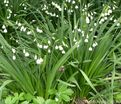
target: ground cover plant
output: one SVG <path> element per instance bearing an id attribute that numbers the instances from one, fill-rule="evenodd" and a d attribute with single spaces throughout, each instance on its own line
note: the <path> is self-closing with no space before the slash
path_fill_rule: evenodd
<path id="1" fill-rule="evenodd" d="M 66 0 L 62 1 L 52 0 L 48 1 L 38 0 L 20 0 L 13 1 L 15 0 L 1 0 L 0 15 L 0 63 L 0 103 L 3 104 L 70 104 L 115 104 L 121 103 L 121 93 L 120 95 L 121 87 L 120 83 L 121 81 L 121 74 L 120 70 L 121 64 L 121 47 L 120 38 L 121 40 L 120 24 L 121 20 L 120 15 L 120 5 L 118 5 L 118 1 L 103 1 L 95 0 L 91 1 L 85 0 Z"/>

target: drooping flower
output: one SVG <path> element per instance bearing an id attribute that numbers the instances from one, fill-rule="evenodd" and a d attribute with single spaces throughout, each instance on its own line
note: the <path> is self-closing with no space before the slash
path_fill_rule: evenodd
<path id="1" fill-rule="evenodd" d="M 36 56 L 35 54 L 34 59 L 37 60 L 37 55 Z"/>
<path id="2" fill-rule="evenodd" d="M 14 54 L 12 57 L 13 60 L 16 60 L 16 56 Z"/>
<path id="3" fill-rule="evenodd" d="M 6 28 L 2 31 L 5 33 L 7 33 L 8 32 Z"/>
<path id="4" fill-rule="evenodd" d="M 38 43 L 37 42 L 37 47 L 40 48 L 42 48 L 42 45 Z"/>
<path id="5" fill-rule="evenodd" d="M 84 41 L 86 44 L 88 41 L 87 37 Z"/>
<path id="6" fill-rule="evenodd" d="M 37 27 L 36 30 L 38 33 L 42 33 L 43 31 Z"/>
<path id="7" fill-rule="evenodd" d="M 89 47 L 89 51 L 92 51 L 92 47 Z"/>
<path id="8" fill-rule="evenodd" d="M 65 52 L 66 51 L 62 50 L 62 54 L 65 54 Z"/>
<path id="9" fill-rule="evenodd" d="M 6 26 L 4 25 L 3 24 L 2 29 L 6 29 Z"/>
<path id="10" fill-rule="evenodd" d="M 86 17 L 86 23 L 89 24 L 90 22 L 89 17 Z"/>
<path id="11" fill-rule="evenodd" d="M 95 47 L 98 45 L 96 41 L 95 44 L 94 42 L 92 46 Z"/>
<path id="12" fill-rule="evenodd" d="M 28 57 L 29 55 L 29 53 L 27 52 L 25 52 L 25 57 Z"/>
<path id="13" fill-rule="evenodd" d="M 46 49 L 49 47 L 46 45 L 44 45 L 43 48 Z"/>
<path id="14" fill-rule="evenodd" d="M 29 35 L 33 32 L 29 31 L 28 30 L 27 35 Z"/>
<path id="15" fill-rule="evenodd" d="M 16 53 L 16 51 L 13 47 L 12 49 L 12 52 L 15 53 Z"/>
<path id="16" fill-rule="evenodd" d="M 44 61 L 42 60 L 44 59 L 40 58 L 36 60 L 36 64 L 40 64 Z"/>
<path id="17" fill-rule="evenodd" d="M 56 49 L 60 48 L 56 45 L 55 48 Z"/>
<path id="18" fill-rule="evenodd" d="M 59 49 L 61 52 L 63 49 L 63 48 L 60 44 Z"/>

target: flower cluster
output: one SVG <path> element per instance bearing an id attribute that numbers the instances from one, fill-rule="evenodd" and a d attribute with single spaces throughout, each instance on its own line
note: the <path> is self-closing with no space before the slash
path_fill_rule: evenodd
<path id="1" fill-rule="evenodd" d="M 8 31 L 5 25 L 2 26 L 3 32 L 3 33 L 7 33 Z"/>
<path id="2" fill-rule="evenodd" d="M 4 3 L 6 7 L 9 5 L 9 0 L 4 0 Z"/>

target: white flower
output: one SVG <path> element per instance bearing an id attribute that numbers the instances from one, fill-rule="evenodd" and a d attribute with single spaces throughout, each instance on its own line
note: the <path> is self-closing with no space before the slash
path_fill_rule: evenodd
<path id="1" fill-rule="evenodd" d="M 42 48 L 42 45 L 38 43 L 37 42 L 37 47 Z"/>
<path id="2" fill-rule="evenodd" d="M 32 22 L 36 22 L 36 20 L 32 20 Z"/>
<path id="3" fill-rule="evenodd" d="M 89 37 L 87 34 L 86 38 L 88 39 Z"/>
<path id="4" fill-rule="evenodd" d="M 94 26 L 98 25 L 96 24 L 98 23 L 94 23 Z"/>
<path id="5" fill-rule="evenodd" d="M 102 21 L 100 19 L 99 24 L 102 24 Z"/>
<path id="6" fill-rule="evenodd" d="M 120 23 L 117 23 L 117 26 L 120 26 Z"/>
<path id="7" fill-rule="evenodd" d="M 51 43 L 49 39 L 48 42 L 49 46 Z"/>
<path id="8" fill-rule="evenodd" d="M 87 37 L 84 41 L 86 44 L 88 41 Z"/>
<path id="9" fill-rule="evenodd" d="M 95 44 L 94 42 L 92 46 L 95 47 L 98 45 L 96 41 Z"/>
<path id="10" fill-rule="evenodd" d="M 24 27 L 25 26 L 21 26 L 20 31 L 23 31 Z"/>
<path id="11" fill-rule="evenodd" d="M 28 8 L 24 7 L 25 10 Z"/>
<path id="12" fill-rule="evenodd" d="M 75 4 L 75 0 L 73 0 L 72 3 L 73 4 Z"/>
<path id="13" fill-rule="evenodd" d="M 80 32 L 82 33 L 82 37 L 84 37 L 84 31 Z"/>
<path id="14" fill-rule="evenodd" d="M 60 48 L 56 45 L 55 48 L 56 49 Z"/>
<path id="15" fill-rule="evenodd" d="M 78 41 L 75 39 L 75 36 L 73 40 L 74 42 Z"/>
<path id="16" fill-rule="evenodd" d="M 16 21 L 16 26 L 18 23 L 18 21 Z"/>
<path id="17" fill-rule="evenodd" d="M 74 29 L 77 29 L 77 25 L 75 25 Z"/>
<path id="18" fill-rule="evenodd" d="M 18 22 L 18 26 L 21 26 L 23 24 L 19 23 Z"/>
<path id="19" fill-rule="evenodd" d="M 59 11 L 63 11 L 61 10 L 63 9 L 58 7 Z"/>
<path id="20" fill-rule="evenodd" d="M 26 30 L 25 26 L 23 29 L 23 32 L 27 31 Z"/>
<path id="21" fill-rule="evenodd" d="M 75 8 L 76 9 L 80 8 L 76 5 Z"/>
<path id="22" fill-rule="evenodd" d="M 34 57 L 35 61 L 37 59 L 37 55 L 35 55 Z"/>
<path id="23" fill-rule="evenodd" d="M 103 22 L 105 21 L 103 17 L 100 21 Z"/>
<path id="24" fill-rule="evenodd" d="M 40 58 L 36 60 L 36 64 L 40 64 L 44 61 L 42 60 L 44 59 Z"/>
<path id="25" fill-rule="evenodd" d="M 7 3 L 7 0 L 4 0 L 4 3 Z"/>
<path id="26" fill-rule="evenodd" d="M 6 8 L 8 5 L 9 4 L 5 4 Z"/>
<path id="27" fill-rule="evenodd" d="M 14 60 L 16 60 L 16 56 L 14 54 L 12 58 Z"/>
<path id="28" fill-rule="evenodd" d="M 49 47 L 46 45 L 44 45 L 43 48 L 46 49 Z"/>
<path id="29" fill-rule="evenodd" d="M 16 53 L 16 51 L 13 47 L 12 49 L 12 52 L 15 53 Z"/>
<path id="30" fill-rule="evenodd" d="M 7 19 L 10 19 L 11 15 L 10 13 L 7 17 Z"/>
<path id="31" fill-rule="evenodd" d="M 16 40 L 16 44 L 17 43 L 20 41 Z"/>
<path id="32" fill-rule="evenodd" d="M 48 53 L 51 53 L 51 51 L 52 50 L 48 49 Z"/>
<path id="33" fill-rule="evenodd" d="M 78 32 L 81 32 L 81 29 L 78 29 Z"/>
<path id="34" fill-rule="evenodd" d="M 27 35 L 29 35 L 33 32 L 29 31 L 28 30 Z"/>
<path id="35" fill-rule="evenodd" d="M 90 31 L 93 31 L 93 28 L 91 28 Z"/>
<path id="36" fill-rule="evenodd" d="M 66 51 L 62 50 L 62 54 L 65 54 L 65 52 Z"/>
<path id="37" fill-rule="evenodd" d="M 73 10 L 70 11 L 73 12 Z"/>
<path id="38" fill-rule="evenodd" d="M 23 49 L 23 53 L 27 52 L 25 50 L 25 49 Z"/>
<path id="39" fill-rule="evenodd" d="M 14 17 L 18 15 L 16 14 L 14 14 Z"/>
<path id="40" fill-rule="evenodd" d="M 86 23 L 89 24 L 90 22 L 89 18 L 87 16 L 86 18 Z"/>
<path id="41" fill-rule="evenodd" d="M 6 0 L 6 3 L 10 3 L 8 2 L 10 1 Z"/>
<path id="42" fill-rule="evenodd" d="M 92 47 L 89 47 L 89 51 L 92 51 Z"/>
<path id="43" fill-rule="evenodd" d="M 107 13 L 103 14 L 106 16 L 109 14 Z"/>
<path id="44" fill-rule="evenodd" d="M 110 8 L 108 11 L 109 14 L 113 12 L 112 11 Z"/>
<path id="45" fill-rule="evenodd" d="M 4 25 L 3 24 L 2 29 L 6 29 L 6 26 Z"/>
<path id="46" fill-rule="evenodd" d="M 93 16 L 90 16 L 91 21 L 93 18 Z"/>
<path id="47" fill-rule="evenodd" d="M 111 17 L 110 19 L 112 22 L 113 18 L 113 17 Z"/>
<path id="48" fill-rule="evenodd" d="M 114 22 L 117 22 L 116 18 L 115 20 L 114 18 Z"/>
<path id="49" fill-rule="evenodd" d="M 37 27 L 36 30 L 38 33 L 42 33 L 43 31 Z"/>
<path id="50" fill-rule="evenodd" d="M 117 8 L 113 7 L 113 11 L 114 10 Z"/>
<path id="51" fill-rule="evenodd" d="M 60 100 L 56 97 L 55 100 L 57 102 Z"/>
<path id="52" fill-rule="evenodd" d="M 53 1 L 52 4 L 52 5 L 56 5 Z"/>
<path id="53" fill-rule="evenodd" d="M 6 28 L 2 31 L 5 33 L 7 33 L 8 32 Z"/>
<path id="54" fill-rule="evenodd" d="M 63 48 L 60 44 L 59 49 L 61 52 L 63 49 Z"/>
<path id="55" fill-rule="evenodd" d="M 11 9 L 7 9 L 7 11 L 11 14 L 12 13 Z"/>
<path id="56" fill-rule="evenodd" d="M 29 53 L 27 52 L 25 52 L 25 57 L 28 57 L 29 55 Z"/>
<path id="57" fill-rule="evenodd" d="M 106 20 L 109 18 L 105 17 L 103 18 Z"/>

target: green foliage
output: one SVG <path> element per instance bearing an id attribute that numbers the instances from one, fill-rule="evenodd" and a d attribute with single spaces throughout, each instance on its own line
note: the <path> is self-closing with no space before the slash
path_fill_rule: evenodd
<path id="1" fill-rule="evenodd" d="M 97 100 L 97 103 L 104 102 L 102 103 L 108 102 L 109 104 L 113 104 L 115 99 L 117 101 L 121 98 L 119 93 L 121 90 L 118 81 L 120 81 L 120 71 L 119 71 L 121 64 L 121 54 L 121 45 L 120 41 L 121 37 L 120 32 L 120 26 L 121 20 L 119 17 L 118 6 L 119 8 L 118 2 L 112 1 L 105 2 L 98 0 L 97 1 L 93 0 L 92 1 L 88 0 L 64 0 L 66 1 L 58 0 L 18 0 L 12 0 L 8 1 L 4 0 L 5 1 L 1 1 L 0 8 L 0 27 L 1 25 L 0 34 L 0 75 L 1 79 L 0 96 L 2 98 L 4 88 L 9 89 L 10 95 L 5 100 L 5 104 L 48 104 L 53 104 L 70 103 L 74 98 L 79 97 L 83 99 L 85 97 L 95 101 Z M 15 93 L 13 97 L 11 93 Z"/>

